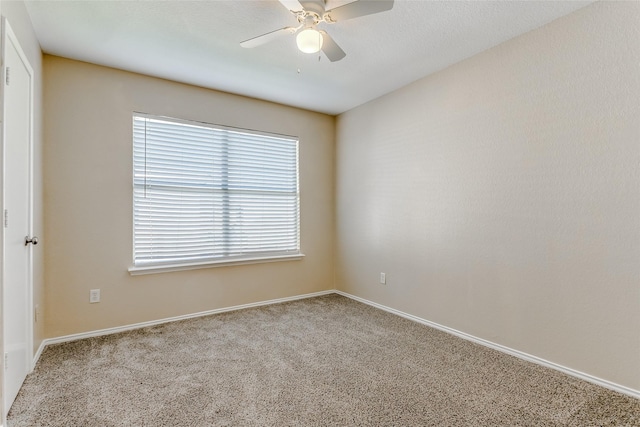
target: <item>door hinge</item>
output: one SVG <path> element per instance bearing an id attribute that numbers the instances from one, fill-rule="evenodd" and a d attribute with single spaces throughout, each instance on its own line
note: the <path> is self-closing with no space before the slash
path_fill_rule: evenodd
<path id="1" fill-rule="evenodd" d="M 10 79 L 10 67 L 6 67 L 5 74 L 6 85 L 9 85 Z"/>
<path id="2" fill-rule="evenodd" d="M 8 228 L 8 211 L 6 208 L 4 211 L 4 227 L 7 228 Z"/>
<path id="3" fill-rule="evenodd" d="M 4 353 L 4 369 L 7 370 L 8 368 L 8 361 L 9 357 L 8 353 Z"/>

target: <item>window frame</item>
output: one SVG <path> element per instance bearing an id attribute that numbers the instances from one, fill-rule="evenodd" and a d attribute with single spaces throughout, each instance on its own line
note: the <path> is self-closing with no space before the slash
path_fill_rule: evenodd
<path id="1" fill-rule="evenodd" d="M 127 269 L 131 275 L 138 275 L 206 268 L 272 262 L 300 260 L 305 257 L 301 249 L 301 202 L 300 179 L 300 139 L 295 136 L 235 127 L 204 122 L 156 115 L 134 111 L 131 116 L 132 120 L 131 136 L 132 150 L 132 235 L 132 265 Z M 249 253 L 231 256 L 218 256 L 196 260 L 147 262 L 136 264 L 136 222 L 135 218 L 136 212 L 136 171 L 135 152 L 136 148 L 135 137 L 135 122 L 137 118 L 156 120 L 185 125 L 209 128 L 219 131 L 228 131 L 259 136 L 295 140 L 296 170 L 297 210 L 298 211 L 296 223 L 297 229 L 297 252 L 287 251 L 279 251 L 256 253 Z"/>

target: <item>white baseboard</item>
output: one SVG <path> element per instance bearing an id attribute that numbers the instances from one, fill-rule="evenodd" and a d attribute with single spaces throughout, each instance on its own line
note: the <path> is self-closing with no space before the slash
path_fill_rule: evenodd
<path id="1" fill-rule="evenodd" d="M 31 372 L 34 369 L 46 345 L 46 339 L 44 339 L 40 344 L 37 351 L 34 356 L 33 361 L 31 368 Z M 0 427 L 2 427 L 1 424 Z"/>
<path id="2" fill-rule="evenodd" d="M 335 293 L 405 318 L 448 333 L 473 342 L 525 360 L 540 365 L 562 372 L 569 375 L 623 394 L 640 399 L 640 391 L 605 380 L 549 361 L 505 346 L 444 326 L 398 310 L 355 296 L 342 291 L 336 290 Z"/>
<path id="3" fill-rule="evenodd" d="M 508 347 L 482 339 L 466 333 L 421 318 L 338 290 L 329 290 L 312 293 L 228 307 L 157 320 L 98 330 L 46 339 L 42 341 L 34 358 L 33 365 L 34 367 L 46 346 L 93 337 L 113 334 L 166 323 L 255 307 L 263 306 L 321 296 L 335 293 L 371 306 L 462 338 L 533 363 L 553 369 L 603 387 L 640 399 L 640 391 L 605 380 Z"/>
<path id="4" fill-rule="evenodd" d="M 276 304 L 298 300 L 316 297 L 335 293 L 334 289 L 318 292 L 252 303 L 216 309 L 195 313 L 139 323 L 81 333 L 62 336 L 43 340 L 34 358 L 34 367 L 43 351 L 46 346 L 56 344 L 74 341 L 82 339 L 113 334 L 142 328 L 167 323 L 194 318 L 256 307 Z"/>

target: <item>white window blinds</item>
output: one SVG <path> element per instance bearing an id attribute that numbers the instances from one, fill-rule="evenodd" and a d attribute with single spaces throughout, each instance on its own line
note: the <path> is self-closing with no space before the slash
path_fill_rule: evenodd
<path id="1" fill-rule="evenodd" d="M 238 259 L 274 255 L 299 254 L 299 242 L 298 141 L 293 138 L 205 124 L 135 114 L 133 120 L 134 174 L 134 264 L 138 266 Z"/>

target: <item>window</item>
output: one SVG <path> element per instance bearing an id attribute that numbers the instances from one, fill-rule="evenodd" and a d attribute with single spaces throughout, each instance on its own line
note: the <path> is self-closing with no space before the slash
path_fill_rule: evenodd
<path id="1" fill-rule="evenodd" d="M 298 164 L 298 142 L 295 138 L 215 125 L 149 116 L 136 113 L 133 117 L 134 174 L 134 270 L 148 266 L 185 265 L 199 265 L 224 261 L 228 262 L 300 256 Z"/>

